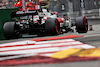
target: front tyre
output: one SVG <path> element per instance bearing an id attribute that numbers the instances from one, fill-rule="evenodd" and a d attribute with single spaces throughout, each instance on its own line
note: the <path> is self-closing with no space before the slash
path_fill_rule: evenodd
<path id="1" fill-rule="evenodd" d="M 88 22 L 86 18 L 87 17 L 78 17 L 76 20 L 76 29 L 78 33 L 86 33 L 88 30 Z"/>
<path id="2" fill-rule="evenodd" d="M 60 25 L 59 21 L 55 18 L 49 18 L 51 19 L 47 19 L 45 22 L 45 33 L 50 34 L 60 34 L 61 30 L 60 29 Z"/>

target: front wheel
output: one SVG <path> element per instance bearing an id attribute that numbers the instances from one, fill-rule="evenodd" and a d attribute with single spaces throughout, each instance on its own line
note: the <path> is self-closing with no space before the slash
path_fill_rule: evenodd
<path id="1" fill-rule="evenodd" d="M 87 17 L 78 17 L 76 20 L 76 29 L 78 33 L 86 33 L 88 30 L 88 22 L 86 18 Z"/>
<path id="2" fill-rule="evenodd" d="M 60 34 L 61 30 L 60 29 L 60 25 L 59 21 L 55 18 L 49 18 L 51 19 L 47 19 L 45 22 L 45 32 L 48 34 Z"/>

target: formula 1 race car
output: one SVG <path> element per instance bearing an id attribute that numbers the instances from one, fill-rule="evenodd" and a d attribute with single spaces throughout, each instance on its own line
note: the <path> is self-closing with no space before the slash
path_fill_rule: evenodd
<path id="1" fill-rule="evenodd" d="M 66 30 L 69 26 L 69 24 L 65 22 L 65 26 L 64 25 L 64 23 L 63 18 L 53 17 L 55 15 L 51 13 L 51 15 L 49 16 L 45 15 L 47 11 L 44 9 L 40 10 L 42 11 L 38 10 L 33 10 L 19 11 L 15 11 L 10 14 L 12 19 L 12 21 L 8 22 L 5 23 L 3 27 L 4 31 L 5 38 L 8 39 L 15 38 L 19 38 L 19 35 L 22 34 L 29 33 L 29 35 L 35 35 L 33 34 L 42 35 L 48 34 L 57 35 L 61 33 L 61 27 L 65 27 L 66 27 Z M 86 33 L 88 30 L 88 22 L 86 18 L 87 17 L 79 17 L 76 19 L 76 23 L 73 25 L 76 26 L 77 32 L 80 33 Z M 17 17 L 21 17 L 20 18 L 18 21 Z M 62 24 L 63 26 L 61 26 Z"/>
<path id="2" fill-rule="evenodd" d="M 62 33 L 64 32 L 73 31 L 72 28 L 73 26 L 77 26 L 76 27 L 77 32 L 81 33 L 85 33 L 87 31 L 83 32 L 81 32 L 83 31 L 79 32 L 81 30 L 77 29 L 79 28 L 78 23 L 81 27 L 80 29 L 82 30 L 82 28 L 81 23 L 84 23 L 81 21 L 85 21 L 86 19 L 86 22 L 84 24 L 87 26 L 84 28 L 88 28 L 88 25 L 86 17 L 82 17 L 78 18 L 74 21 L 72 22 L 71 18 L 67 17 L 68 16 L 64 14 L 64 16 L 62 17 L 57 17 L 58 13 L 59 12 L 50 12 L 47 14 L 45 14 L 47 18 L 57 18 L 57 20 L 58 20 L 60 24 L 60 28 Z M 45 9 L 46 12 L 44 13 L 47 13 L 47 11 Z M 64 29 L 66 31 L 61 30 Z M 80 19 L 80 20 L 79 21 L 79 19 Z M 82 20 L 83 19 L 85 20 Z M 76 22 L 75 23 L 75 21 L 76 21 Z M 81 24 L 79 24 L 79 23 L 80 23 Z M 79 30 L 79 31 L 78 31 L 78 30 Z"/>

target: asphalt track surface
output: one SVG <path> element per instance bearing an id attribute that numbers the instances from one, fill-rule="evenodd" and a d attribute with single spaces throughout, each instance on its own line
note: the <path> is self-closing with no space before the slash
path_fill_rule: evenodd
<path id="1" fill-rule="evenodd" d="M 85 37 L 73 38 L 74 39 L 78 41 L 80 41 L 84 43 L 98 47 L 100 47 L 100 21 L 98 20 L 89 20 L 89 25 L 92 24 L 93 26 L 93 31 L 88 31 L 88 33 L 78 34 L 77 32 L 71 33 L 73 32 L 65 33 L 60 35 L 56 35 L 59 36 L 60 38 L 60 36 L 75 35 L 82 35 Z M 35 64 L 31 65 L 33 64 L 29 65 L 25 65 L 13 66 L 0 66 L 3 67 L 100 67 L 100 61 L 83 61 L 85 62 L 81 61 L 83 62 L 77 62 L 63 63 L 49 64 Z M 39 38 L 43 38 L 56 37 L 54 36 L 45 36 L 41 37 L 34 36 L 30 37 L 26 37 L 17 39 L 9 40 L 1 40 L 0 43 L 4 43 L 16 41 L 24 40 L 31 39 Z"/>

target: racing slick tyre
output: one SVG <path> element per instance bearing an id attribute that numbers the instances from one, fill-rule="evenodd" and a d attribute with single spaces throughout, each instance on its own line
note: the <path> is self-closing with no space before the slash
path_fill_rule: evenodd
<path id="1" fill-rule="evenodd" d="M 60 34 L 61 30 L 60 29 L 60 25 L 59 21 L 55 18 L 49 18 L 51 19 L 47 19 L 45 22 L 45 32 L 48 34 L 53 34 L 57 35 Z"/>
<path id="2" fill-rule="evenodd" d="M 86 33 L 88 30 L 88 22 L 86 18 L 87 17 L 78 17 L 76 20 L 76 29 L 78 33 Z"/>
<path id="3" fill-rule="evenodd" d="M 19 25 L 15 25 L 17 24 L 14 22 L 6 22 L 3 27 L 4 33 L 6 39 L 18 38 L 19 36 Z"/>

